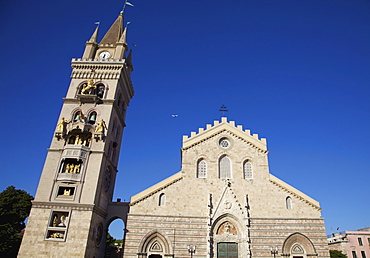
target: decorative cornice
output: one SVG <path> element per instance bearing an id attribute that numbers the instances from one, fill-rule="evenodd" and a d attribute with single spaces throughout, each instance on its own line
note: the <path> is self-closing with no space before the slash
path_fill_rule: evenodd
<path id="1" fill-rule="evenodd" d="M 104 210 L 97 206 L 93 204 L 83 204 L 67 203 L 47 202 L 32 201 L 32 208 L 51 209 L 68 209 L 82 211 L 92 211 L 97 213 L 103 217 L 106 217 L 107 213 Z"/>
<path id="2" fill-rule="evenodd" d="M 206 128 L 199 128 L 198 133 L 192 131 L 190 137 L 186 135 L 183 136 L 183 146 L 182 150 L 186 150 L 201 143 L 214 137 L 224 132 L 228 132 L 231 135 L 243 141 L 252 147 L 255 148 L 262 153 L 268 153 L 266 146 L 266 139 L 264 138 L 259 139 L 257 134 L 251 134 L 249 130 L 243 130 L 242 125 L 235 126 L 235 121 L 230 121 L 228 122 L 226 117 L 222 117 L 220 121 L 216 120 L 213 125 L 209 124 L 206 125 Z M 219 131 L 215 131 L 218 129 L 219 127 Z"/>
<path id="3" fill-rule="evenodd" d="M 119 79 L 121 75 L 123 68 L 127 68 L 126 61 L 125 59 L 118 60 L 112 59 L 102 60 L 104 59 L 72 59 L 71 66 L 73 70 L 72 71 L 71 78 L 76 79 L 101 79 L 99 80 L 108 79 Z"/>
<path id="4" fill-rule="evenodd" d="M 80 100 L 79 100 L 76 98 L 63 98 L 64 103 L 73 104 L 80 104 Z M 113 105 L 113 104 L 115 100 L 111 99 L 101 99 L 102 103 L 99 104 L 102 104 Z"/>

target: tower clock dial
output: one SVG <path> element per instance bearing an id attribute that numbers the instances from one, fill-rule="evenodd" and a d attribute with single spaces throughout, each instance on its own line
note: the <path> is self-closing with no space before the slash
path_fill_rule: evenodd
<path id="1" fill-rule="evenodd" d="M 101 59 L 106 59 L 110 57 L 111 55 L 108 51 L 104 51 L 100 53 L 99 56 Z"/>

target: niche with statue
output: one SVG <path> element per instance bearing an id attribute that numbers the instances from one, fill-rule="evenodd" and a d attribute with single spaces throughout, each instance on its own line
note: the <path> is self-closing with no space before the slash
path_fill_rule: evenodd
<path id="1" fill-rule="evenodd" d="M 77 96 L 76 96 L 82 103 L 86 103 L 93 102 L 97 103 L 101 102 L 101 99 L 104 98 L 105 88 L 104 84 L 102 83 L 95 83 L 93 79 L 89 79 L 88 81 L 81 84 L 78 88 Z"/>
<path id="2" fill-rule="evenodd" d="M 68 225 L 70 215 L 70 211 L 52 211 L 50 218 L 46 235 L 46 239 L 49 240 L 54 240 L 58 241 L 65 240 L 66 233 Z"/>

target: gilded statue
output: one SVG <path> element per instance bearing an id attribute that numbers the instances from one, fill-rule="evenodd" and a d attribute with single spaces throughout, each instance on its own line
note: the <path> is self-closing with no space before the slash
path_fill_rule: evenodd
<path id="1" fill-rule="evenodd" d="M 81 93 L 82 94 L 84 95 L 89 93 L 89 91 L 96 88 L 96 87 L 97 86 L 92 84 L 94 83 L 92 79 L 89 79 L 86 85 L 85 83 L 83 86 L 83 90 L 82 88 Z"/>
<path id="2" fill-rule="evenodd" d="M 80 168 L 81 164 L 76 164 L 78 165 L 75 165 L 73 172 L 74 173 L 79 173 L 80 172 Z"/>
<path id="3" fill-rule="evenodd" d="M 70 164 L 66 164 L 65 171 L 63 172 L 68 173 L 69 173 L 70 169 Z"/>
<path id="4" fill-rule="evenodd" d="M 106 128 L 106 125 L 103 119 L 101 119 L 100 122 L 97 123 L 98 125 L 96 128 L 95 132 L 100 133 L 104 132 L 104 128 Z"/>
<path id="5" fill-rule="evenodd" d="M 58 220 L 58 216 L 56 214 L 53 219 L 53 224 L 52 222 L 53 227 L 56 227 L 57 225 Z"/>
<path id="6" fill-rule="evenodd" d="M 64 236 L 64 234 L 63 233 L 55 232 L 51 234 L 50 237 L 51 238 L 63 238 Z"/>
<path id="7" fill-rule="evenodd" d="M 64 189 L 64 195 L 70 196 L 71 189 L 67 190 L 68 189 Z"/>
<path id="8" fill-rule="evenodd" d="M 57 131 L 59 132 L 63 132 L 64 130 L 65 123 L 66 125 L 68 122 L 63 116 L 59 122 L 58 121 L 57 127 Z"/>
<path id="9" fill-rule="evenodd" d="M 61 217 L 60 221 L 62 221 L 57 225 L 60 227 L 65 227 L 66 226 L 65 222 L 66 220 L 66 216 L 63 214 Z"/>

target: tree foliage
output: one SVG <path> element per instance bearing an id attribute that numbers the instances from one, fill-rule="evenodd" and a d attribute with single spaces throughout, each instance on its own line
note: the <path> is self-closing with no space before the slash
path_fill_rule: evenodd
<path id="1" fill-rule="evenodd" d="M 107 234 L 106 245 L 109 246 L 114 246 L 114 244 L 116 240 L 115 238 L 111 236 L 109 232 Z"/>
<path id="2" fill-rule="evenodd" d="M 330 254 L 330 257 L 333 258 L 347 258 L 347 255 L 343 254 L 341 251 L 335 250 L 329 250 Z"/>
<path id="3" fill-rule="evenodd" d="M 21 231 L 25 228 L 25 220 L 29 215 L 31 207 L 31 202 L 33 198 L 30 194 L 23 190 L 17 189 L 13 186 L 9 186 L 7 189 L 0 193 L 0 257 L 16 257 L 18 252 L 19 247 L 22 239 Z"/>

